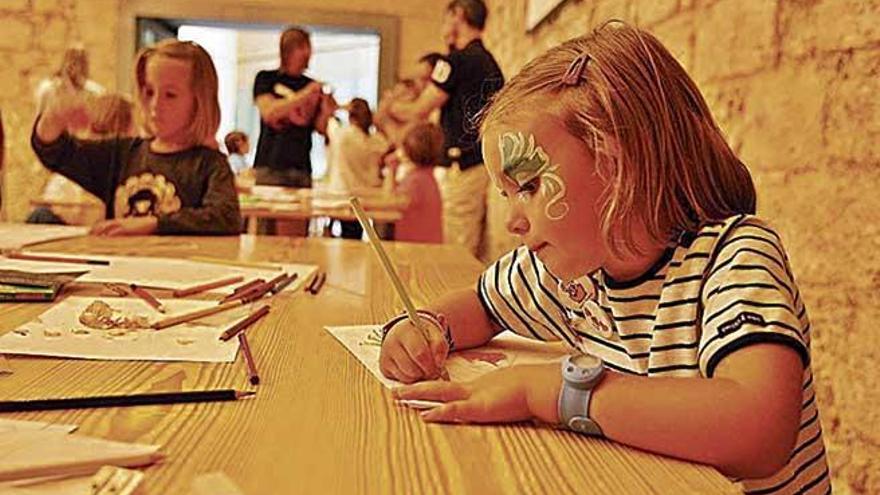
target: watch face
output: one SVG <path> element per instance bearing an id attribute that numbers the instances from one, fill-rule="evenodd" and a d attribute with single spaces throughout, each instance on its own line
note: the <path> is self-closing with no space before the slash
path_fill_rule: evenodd
<path id="1" fill-rule="evenodd" d="M 601 360 L 594 356 L 587 354 L 579 354 L 571 357 L 570 362 L 578 367 L 582 369 L 590 369 L 598 367 L 601 363 Z"/>

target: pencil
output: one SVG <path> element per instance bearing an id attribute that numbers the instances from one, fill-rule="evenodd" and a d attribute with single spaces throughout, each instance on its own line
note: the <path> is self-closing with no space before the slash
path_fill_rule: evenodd
<path id="1" fill-rule="evenodd" d="M 156 299 L 153 295 L 146 290 L 133 283 L 129 285 L 132 292 L 137 296 L 144 300 L 148 304 L 155 309 L 161 313 L 166 313 L 166 310 L 162 303 Z"/>
<path id="2" fill-rule="evenodd" d="M 227 341 L 266 315 L 270 311 L 270 307 L 268 305 L 264 305 L 239 322 L 234 325 L 222 333 L 219 338 L 222 341 Z"/>
<path id="3" fill-rule="evenodd" d="M 12 401 L 0 401 L 0 412 L 14 412 L 93 408 L 134 406 L 139 405 L 170 404 L 179 403 L 235 400 L 254 395 L 255 392 L 226 389 L 219 390 L 185 391 L 177 392 L 98 396 L 52 399 L 43 399 Z"/>
<path id="4" fill-rule="evenodd" d="M 282 280 L 271 289 L 273 295 L 280 293 L 282 291 L 293 282 L 298 278 L 298 273 L 293 273 L 293 274 Z"/>
<path id="5" fill-rule="evenodd" d="M 27 254 L 19 252 L 12 251 L 4 253 L 7 258 L 34 261 L 70 263 L 109 266 L 111 261 L 103 260 L 82 258 L 70 257 L 64 257 L 33 254 Z"/>
<path id="6" fill-rule="evenodd" d="M 324 284 L 326 280 L 326 272 L 321 272 L 315 277 L 312 283 L 308 289 L 309 292 L 314 295 L 317 295 L 320 290 Z"/>
<path id="7" fill-rule="evenodd" d="M 239 333 L 238 337 L 247 368 L 249 382 L 253 385 L 259 385 L 260 380 L 254 359 L 249 346 L 248 342 L 244 333 Z"/>
<path id="8" fill-rule="evenodd" d="M 241 267 L 254 268 L 269 270 L 280 270 L 284 268 L 277 265 L 266 263 L 233 260 L 201 256 L 195 256 L 193 257 L 187 258 L 192 261 L 197 261 L 209 263 Z"/>
<path id="9" fill-rule="evenodd" d="M 246 300 L 237 300 L 211 307 L 163 319 L 151 324 L 151 328 L 159 330 L 172 326 L 187 322 L 241 306 L 247 302 Z"/>
<path id="10" fill-rule="evenodd" d="M 405 308 L 409 320 L 422 334 L 425 339 L 430 341 L 428 331 L 422 324 L 417 315 L 416 309 L 396 271 L 390 259 L 382 246 L 377 234 L 372 225 L 369 221 L 357 197 L 351 197 L 350 202 L 353 210 L 359 222 L 367 234 L 369 242 L 375 252 L 379 258 L 380 262 L 393 285 Z M 445 370 L 441 370 L 441 378 L 446 373 Z"/>
<path id="11" fill-rule="evenodd" d="M 192 286 L 187 288 L 176 290 L 173 293 L 173 297 L 180 298 L 214 289 L 241 282 L 244 278 L 243 276 L 236 276 L 215 281 Z"/>

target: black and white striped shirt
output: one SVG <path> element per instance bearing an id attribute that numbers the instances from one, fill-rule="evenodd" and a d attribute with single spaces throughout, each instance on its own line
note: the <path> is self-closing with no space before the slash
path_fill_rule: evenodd
<path id="1" fill-rule="evenodd" d="M 478 294 L 490 318 L 504 328 L 538 340 L 563 340 L 573 347 L 600 357 L 608 368 L 624 373 L 646 376 L 712 377 L 718 363 L 727 355 L 754 343 L 775 342 L 796 349 L 804 363 L 801 426 L 795 447 L 786 466 L 768 478 L 738 480 L 747 494 L 826 494 L 831 489 L 809 358 L 810 323 L 778 234 L 758 218 L 749 216 L 706 225 L 698 232 L 684 234 L 647 273 L 635 280 L 620 283 L 601 271 L 567 285 L 549 272 L 535 255 L 522 246 L 502 258 L 486 270 L 478 282 Z M 594 297 L 581 298 L 594 291 Z"/>

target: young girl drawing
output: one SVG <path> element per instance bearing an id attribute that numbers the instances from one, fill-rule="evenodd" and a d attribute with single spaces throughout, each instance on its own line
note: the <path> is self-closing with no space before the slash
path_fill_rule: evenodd
<path id="1" fill-rule="evenodd" d="M 435 378 L 449 350 L 480 346 L 505 328 L 539 340 L 564 340 L 573 350 L 560 366 L 514 366 L 466 383 L 426 381 L 396 389 L 397 398 L 440 401 L 445 404 L 422 414 L 428 422 L 503 422 L 536 419 L 662 454 L 713 465 L 753 493 L 827 493 L 830 486 L 810 367 L 810 324 L 778 233 L 753 214 L 756 194 L 748 171 L 729 148 L 695 85 L 671 55 L 652 35 L 632 27 L 608 24 L 588 35 L 565 42 L 531 62 L 499 92 L 484 114 L 481 126 L 486 163 L 493 181 L 511 207 L 507 225 L 525 244 L 494 263 L 481 277 L 476 287 L 446 295 L 427 308 L 427 338 L 404 321 L 387 329 L 379 364 L 386 375 L 408 383 Z"/>
<path id="2" fill-rule="evenodd" d="M 220 119 L 215 68 L 207 52 L 195 43 L 167 40 L 142 51 L 136 61 L 137 108 L 148 138 L 130 138 L 90 141 L 73 138 L 65 132 L 72 122 L 87 120 L 84 103 L 78 99 L 54 99 L 38 118 L 32 137 L 32 145 L 40 160 L 51 170 L 62 173 L 105 202 L 107 219 L 94 225 L 92 233 L 100 235 L 193 234 L 237 234 L 241 223 L 237 197 L 234 189 L 233 176 L 225 156 L 217 150 L 215 135 Z"/>

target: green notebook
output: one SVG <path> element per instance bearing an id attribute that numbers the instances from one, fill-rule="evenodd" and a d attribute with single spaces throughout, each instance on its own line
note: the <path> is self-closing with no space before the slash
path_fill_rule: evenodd
<path id="1" fill-rule="evenodd" d="M 4 284 L 0 283 L 0 301 L 49 301 L 53 300 L 61 287 L 51 287 Z"/>
<path id="2" fill-rule="evenodd" d="M 0 302 L 7 301 L 51 301 L 55 298 L 65 284 L 75 279 L 88 271 L 76 271 L 60 273 L 36 273 L 13 270 L 0 270 Z"/>

